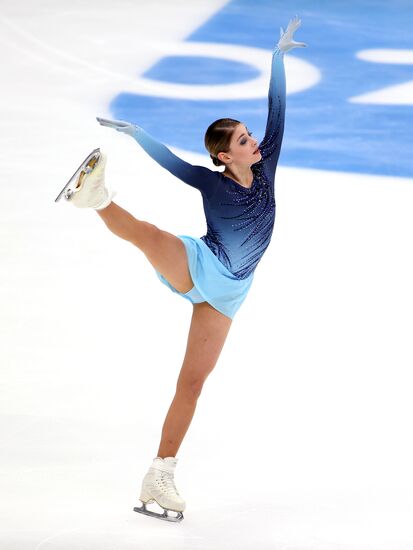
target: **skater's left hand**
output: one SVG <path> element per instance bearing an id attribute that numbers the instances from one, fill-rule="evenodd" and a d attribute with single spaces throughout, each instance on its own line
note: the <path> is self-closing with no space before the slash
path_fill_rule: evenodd
<path id="1" fill-rule="evenodd" d="M 296 47 L 305 47 L 308 45 L 302 42 L 297 42 L 293 40 L 293 33 L 298 29 L 301 24 L 301 19 L 299 19 L 297 15 L 294 18 L 290 20 L 285 32 L 281 26 L 280 31 L 280 39 L 277 45 L 281 51 L 286 52 Z"/>
<path id="2" fill-rule="evenodd" d="M 100 117 L 96 117 L 96 120 L 103 126 L 109 127 L 126 134 L 132 136 L 136 133 L 137 126 L 128 122 L 119 120 L 115 120 L 105 119 Z"/>

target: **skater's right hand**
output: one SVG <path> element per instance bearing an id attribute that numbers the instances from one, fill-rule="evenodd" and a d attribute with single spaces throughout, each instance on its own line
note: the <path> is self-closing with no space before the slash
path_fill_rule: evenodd
<path id="1" fill-rule="evenodd" d="M 103 126 L 111 128 L 128 135 L 133 136 L 136 131 L 138 127 L 135 125 L 125 121 L 105 119 L 100 117 L 96 117 L 96 120 Z"/>

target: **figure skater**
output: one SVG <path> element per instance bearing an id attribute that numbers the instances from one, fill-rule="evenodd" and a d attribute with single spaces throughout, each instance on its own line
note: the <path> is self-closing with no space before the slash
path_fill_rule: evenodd
<path id="1" fill-rule="evenodd" d="M 302 22 L 296 16 L 289 22 L 286 32 L 281 28 L 280 39 L 273 53 L 269 91 L 268 115 L 264 139 L 259 145 L 246 126 L 240 121 L 226 118 L 217 120 L 210 125 L 205 134 L 205 145 L 215 166 L 224 166 L 223 172 L 215 171 L 185 162 L 135 124 L 98 118 L 100 124 L 130 135 L 158 163 L 178 178 L 201 191 L 208 232 L 200 238 L 184 235 L 175 236 L 145 221 L 138 220 L 112 201 L 114 192 L 105 187 L 104 176 L 106 157 L 97 149 L 82 164 L 61 193 L 76 206 L 94 208 L 112 233 L 136 245 L 146 256 L 162 282 L 174 292 L 193 303 L 192 317 L 183 364 L 177 381 L 176 392 L 163 425 L 161 439 L 157 455 L 143 480 L 140 498 L 142 506 L 133 510 L 170 521 L 182 521 L 185 503 L 176 489 L 174 477 L 178 451 L 191 422 L 204 382 L 215 366 L 227 337 L 234 316 L 244 300 L 251 286 L 255 269 L 271 240 L 275 217 L 274 178 L 283 136 L 286 94 L 285 88 L 284 53 L 295 47 L 303 47 L 307 44 L 293 41 L 293 34 Z M 147 510 L 146 504 L 156 501 L 164 510 L 163 515 Z M 177 515 L 170 515 L 167 511 L 174 511 Z"/>

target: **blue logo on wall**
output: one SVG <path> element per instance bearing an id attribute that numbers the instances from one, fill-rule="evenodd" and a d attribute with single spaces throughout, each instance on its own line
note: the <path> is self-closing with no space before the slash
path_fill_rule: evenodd
<path id="1" fill-rule="evenodd" d="M 186 39 L 182 46 L 187 46 L 187 54 L 170 52 L 141 76 L 159 86 L 160 93 L 121 93 L 112 101 L 111 110 L 115 118 L 135 122 L 165 144 L 205 154 L 203 139 L 206 128 L 214 119 L 226 117 L 242 120 L 260 140 L 263 136 L 266 121 L 268 80 L 258 97 L 242 91 L 261 75 L 255 63 L 242 57 L 243 50 L 250 53 L 255 48 L 271 52 L 279 39 L 279 26 L 285 27 L 295 12 L 303 19 L 295 38 L 308 44 L 308 48 L 293 50 L 287 55 L 315 67 L 320 76 L 313 84 L 287 96 L 286 126 L 280 161 L 281 165 L 364 173 L 413 177 L 413 59 L 412 34 L 409 22 L 413 20 L 413 4 L 404 0 L 396 0 L 392 3 L 379 0 L 365 0 L 361 3 L 317 0 L 313 1 L 296 0 L 292 4 L 273 0 L 232 0 Z M 239 93 L 219 95 L 219 90 L 230 87 Z M 230 53 L 232 49 L 242 52 L 238 58 Z M 179 91 L 168 95 L 168 88 Z"/>

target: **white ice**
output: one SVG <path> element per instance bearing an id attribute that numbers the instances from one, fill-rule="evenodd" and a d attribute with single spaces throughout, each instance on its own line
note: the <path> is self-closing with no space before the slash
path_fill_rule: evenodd
<path id="1" fill-rule="evenodd" d="M 156 166 L 129 138 L 98 126 L 93 117 L 109 115 L 108 101 L 121 90 L 123 80 L 139 75 L 156 61 L 161 41 L 181 41 L 225 3 L 221 0 L 130 2 L 46 0 L 38 2 L 2 0 L 0 4 L 1 116 L 0 151 L 1 180 L 0 221 L 1 364 L 0 547 L 9 550 L 183 550 L 276 550 L 404 550 L 413 548 L 412 517 L 413 499 L 412 388 L 413 268 L 411 240 L 413 233 L 413 180 L 279 167 L 277 174 L 277 217 L 273 241 L 256 271 L 253 288 L 236 317 L 217 366 L 206 382 L 193 422 L 178 455 L 177 487 L 188 503 L 184 521 L 177 526 L 135 514 L 141 480 L 157 451 L 162 423 L 173 394 L 186 343 L 192 306 L 162 285 L 143 254 L 110 234 L 96 214 L 52 201 L 82 158 L 97 145 L 108 152 L 107 181 L 118 190 L 117 202 L 139 217 L 175 234 L 204 235 L 205 226 L 200 195 Z"/>

